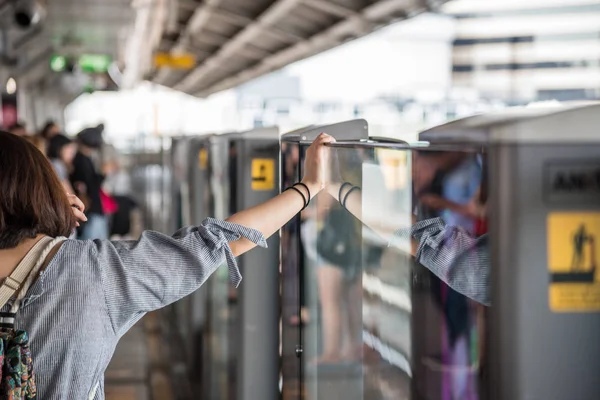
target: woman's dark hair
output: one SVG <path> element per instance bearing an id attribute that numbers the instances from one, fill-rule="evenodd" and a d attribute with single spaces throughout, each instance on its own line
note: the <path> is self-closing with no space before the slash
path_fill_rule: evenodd
<path id="1" fill-rule="evenodd" d="M 47 121 L 40 133 L 40 134 L 43 138 L 48 139 L 48 135 L 51 129 L 56 126 L 56 123 L 55 122 L 50 120 L 51 121 Z"/>
<path id="2" fill-rule="evenodd" d="M 59 134 L 50 139 L 48 145 L 47 153 L 47 157 L 52 160 L 53 159 L 61 159 L 61 150 L 66 146 L 73 142 L 72 140 L 65 136 Z"/>
<path id="3" fill-rule="evenodd" d="M 14 248 L 27 238 L 33 238 L 37 235 L 44 234 L 52 237 L 69 236 L 76 223 L 72 210 L 63 187 L 49 162 L 37 148 L 23 138 L 0 130 L 0 249 L 7 249 Z"/>

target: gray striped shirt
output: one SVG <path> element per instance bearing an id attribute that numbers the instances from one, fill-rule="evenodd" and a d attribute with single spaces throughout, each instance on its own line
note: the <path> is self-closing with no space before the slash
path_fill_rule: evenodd
<path id="1" fill-rule="evenodd" d="M 174 302 L 198 289 L 219 266 L 226 262 L 232 282 L 237 286 L 242 279 L 228 242 L 243 237 L 262 247 L 267 245 L 264 237 L 260 232 L 227 222 L 207 218 L 200 227 L 181 229 L 173 237 L 146 230 L 138 241 L 66 241 L 28 292 L 16 316 L 15 327 L 29 332 L 39 399 L 104 399 L 104 374 L 118 341 L 144 314 Z M 6 311 L 10 305 L 6 305 L 2 310 Z"/>
<path id="2" fill-rule="evenodd" d="M 491 305 L 490 284 L 491 265 L 490 260 L 487 234 L 475 238 L 461 227 L 446 225 L 440 217 L 421 221 L 408 228 L 398 230 L 395 234 L 394 240 L 389 244 L 393 245 L 395 240 L 408 240 L 412 237 L 419 242 L 415 256 L 416 260 L 449 286 L 456 291 L 486 306 Z"/>

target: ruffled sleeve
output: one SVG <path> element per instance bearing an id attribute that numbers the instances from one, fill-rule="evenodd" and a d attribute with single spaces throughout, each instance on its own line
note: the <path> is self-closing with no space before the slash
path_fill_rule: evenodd
<path id="1" fill-rule="evenodd" d="M 418 241 L 417 250 L 415 256 L 416 260 L 456 291 L 482 304 L 491 305 L 490 284 L 491 267 L 487 234 L 479 237 L 474 237 L 460 227 L 446 225 L 440 217 L 417 222 L 413 226 L 396 231 L 390 245 L 398 245 L 412 238 Z"/>
<path id="2" fill-rule="evenodd" d="M 176 301 L 198 289 L 220 266 L 226 262 L 232 284 L 238 286 L 242 279 L 236 260 L 228 243 L 244 237 L 262 248 L 268 247 L 265 238 L 260 232 L 234 223 L 208 218 L 200 226 L 181 229 L 172 236 L 150 231 L 144 231 L 138 241 L 94 241 L 97 254 L 108 311 L 115 331 L 120 332 L 128 327 L 144 313 L 158 309 Z"/>

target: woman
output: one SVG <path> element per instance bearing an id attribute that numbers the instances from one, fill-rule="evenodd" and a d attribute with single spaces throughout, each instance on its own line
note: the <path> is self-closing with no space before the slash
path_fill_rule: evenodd
<path id="1" fill-rule="evenodd" d="M 99 144 L 99 137 L 94 128 L 89 128 L 84 130 L 77 135 L 77 140 L 78 150 L 73 160 L 73 166 L 70 178 L 71 183 L 77 195 L 83 198 L 86 203 L 89 220 L 82 228 L 80 238 L 83 239 L 108 239 L 109 233 L 108 219 L 103 206 L 101 192 L 103 183 L 105 176 L 98 172 L 93 161 L 93 156 Z"/>
<path id="2" fill-rule="evenodd" d="M 73 193 L 73 190 L 69 181 L 69 171 L 72 167 L 72 163 L 77 151 L 77 146 L 72 140 L 65 136 L 59 134 L 54 136 L 49 140 L 47 156 L 49 159 L 59 179 L 68 193 Z"/>
<path id="3" fill-rule="evenodd" d="M 324 144 L 334 139 L 323 133 L 310 147 L 307 153 L 303 182 L 264 203 L 234 215 L 225 221 L 208 219 L 200 226 L 180 230 L 172 237 L 154 232 L 144 232 L 138 241 L 83 241 L 67 240 L 54 246 L 44 261 L 40 277 L 27 292 L 23 304 L 15 317 L 15 327 L 29 332 L 39 399 L 104 399 L 103 376 L 118 341 L 145 313 L 168 305 L 198 289 L 223 261 L 227 262 L 232 282 L 238 286 L 241 277 L 234 258 L 257 246 L 265 247 L 267 238 L 300 211 L 325 186 L 324 175 L 328 152 Z M 48 237 L 69 236 L 76 223 L 75 215 L 84 218 L 78 210 L 73 213 L 63 189 L 50 164 L 32 145 L 17 136 L 0 131 L 0 267 L 0 277 L 7 277 L 36 243 Z"/>

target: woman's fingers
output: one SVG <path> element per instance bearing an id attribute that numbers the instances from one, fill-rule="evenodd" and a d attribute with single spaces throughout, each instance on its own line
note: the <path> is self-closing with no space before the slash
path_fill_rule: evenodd
<path id="1" fill-rule="evenodd" d="M 78 208 L 72 207 L 73 211 L 73 213 L 78 220 L 83 221 L 87 221 L 87 218 L 84 213 L 77 209 Z"/>
<path id="2" fill-rule="evenodd" d="M 73 211 L 73 213 L 77 220 L 82 221 L 87 221 L 87 218 L 84 213 L 85 207 L 82 201 L 76 196 L 71 194 L 67 194 L 68 199 Z M 77 222 L 76 225 L 79 226 L 79 222 Z"/>
<path id="3" fill-rule="evenodd" d="M 83 202 L 76 196 L 72 194 L 67 194 L 67 195 L 70 205 L 82 211 L 82 212 L 85 211 L 85 206 Z"/>
<path id="4" fill-rule="evenodd" d="M 318 138 L 319 142 L 322 143 L 330 143 L 335 142 L 335 138 L 325 133 L 321 133 Z"/>

